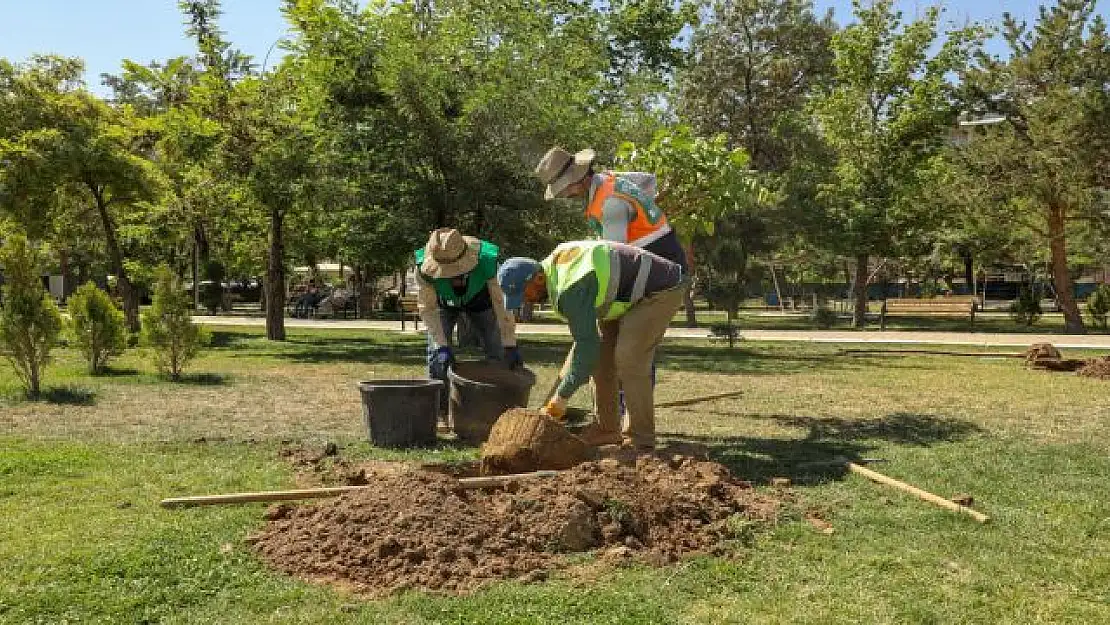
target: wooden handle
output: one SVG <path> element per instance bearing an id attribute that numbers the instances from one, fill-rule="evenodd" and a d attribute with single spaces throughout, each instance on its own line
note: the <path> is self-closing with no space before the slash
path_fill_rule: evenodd
<path id="1" fill-rule="evenodd" d="M 252 492 L 172 498 L 161 500 L 160 505 L 165 508 L 179 508 L 244 503 L 286 501 L 303 499 L 335 497 L 347 493 L 373 488 L 372 485 L 358 486 L 322 487 L 318 488 L 275 491 Z M 475 490 L 502 486 L 515 481 L 532 478 L 543 478 L 556 476 L 559 472 L 547 470 L 528 473 L 496 476 L 464 478 L 457 481 L 463 490 Z"/>
<path id="2" fill-rule="evenodd" d="M 950 510 L 967 514 L 980 523 L 986 523 L 990 521 L 988 516 L 973 509 L 959 504 L 882 474 L 849 461 L 845 461 L 849 469 L 853 472 L 861 475 L 875 482 L 887 485 L 911 494 L 921 499 Z"/>
<path id="3" fill-rule="evenodd" d="M 655 408 L 665 408 L 683 406 L 719 399 L 729 398 L 741 395 L 745 391 L 731 391 L 727 392 L 683 399 L 665 402 L 655 404 Z"/>

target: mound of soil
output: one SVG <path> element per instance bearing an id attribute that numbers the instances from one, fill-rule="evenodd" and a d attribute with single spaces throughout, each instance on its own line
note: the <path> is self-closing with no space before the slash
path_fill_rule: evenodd
<path id="1" fill-rule="evenodd" d="M 378 596 L 406 589 L 462 594 L 499 579 L 539 580 L 566 563 L 566 554 L 598 550 L 607 558 L 634 558 L 660 565 L 694 553 L 727 553 L 729 540 L 750 531 L 755 523 L 773 521 L 779 502 L 756 494 L 748 483 L 733 478 L 724 466 L 683 456 L 664 459 L 650 455 L 586 463 L 552 477 L 521 481 L 495 491 L 462 490 L 454 478 L 434 472 L 382 473 L 369 479 L 371 488 L 309 505 L 282 504 L 268 510 L 265 530 L 248 539 L 262 558 L 286 573 L 317 581 L 334 582 L 368 595 Z"/>
<path id="2" fill-rule="evenodd" d="M 1022 354 L 1027 365 L 1032 365 L 1042 360 L 1058 360 L 1062 358 L 1060 351 L 1051 343 L 1034 343 Z"/>
<path id="3" fill-rule="evenodd" d="M 1110 356 L 1105 356 L 1101 358 L 1091 359 L 1081 368 L 1076 372 L 1082 376 L 1106 380 L 1110 380 Z"/>

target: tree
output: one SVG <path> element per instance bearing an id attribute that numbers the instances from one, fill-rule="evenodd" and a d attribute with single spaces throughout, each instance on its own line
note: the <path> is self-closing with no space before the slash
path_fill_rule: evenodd
<path id="1" fill-rule="evenodd" d="M 724 132 L 732 145 L 743 146 L 751 158 L 752 166 L 759 171 L 785 171 L 805 145 L 808 129 L 804 121 L 805 105 L 814 88 L 827 83 L 832 71 L 831 37 L 835 30 L 831 10 L 820 20 L 814 13 L 812 0 L 718 0 L 713 6 L 713 19 L 697 31 L 693 40 L 691 66 L 682 74 L 679 110 L 684 120 L 707 137 Z"/>
<path id="2" fill-rule="evenodd" d="M 56 344 L 62 329 L 62 319 L 54 300 L 44 289 L 41 280 L 41 257 L 22 234 L 7 236 L 0 250 L 0 266 L 5 280 L 0 313 L 0 345 L 30 397 L 37 398 L 40 394 L 43 371 L 51 358 L 50 352 Z"/>
<path id="3" fill-rule="evenodd" d="M 194 324 L 191 318 L 192 303 L 169 268 L 164 266 L 157 270 L 152 306 L 143 313 L 143 343 L 152 348 L 157 369 L 174 380 L 179 380 L 185 367 L 196 355 L 203 344 L 205 338 L 199 327 Z"/>
<path id="4" fill-rule="evenodd" d="M 759 175 L 749 169 L 750 158 L 742 148 L 729 148 L 724 134 L 708 139 L 694 135 L 689 127 L 680 126 L 658 132 L 650 144 L 643 146 L 625 142 L 618 152 L 618 165 L 654 173 L 658 180 L 658 204 L 666 211 L 668 219 L 685 244 L 693 243 L 699 251 L 698 257 L 711 263 L 706 272 L 718 287 L 724 286 L 736 306 L 729 307 L 730 321 L 742 297 L 748 261 L 752 253 L 765 246 L 766 220 L 777 199 L 763 185 Z M 694 325 L 692 298 L 688 297 L 687 306 L 688 323 Z"/>
<path id="5" fill-rule="evenodd" d="M 143 152 L 141 122 L 126 109 L 116 111 L 79 86 L 81 62 L 53 57 L 36 57 L 24 68 L 7 67 L 8 80 L 0 82 L 11 105 L 10 138 L 0 140 L 0 162 L 7 164 L 0 172 L 0 206 L 32 232 L 57 218 L 62 188 L 77 193 L 94 211 L 111 265 L 118 282 L 129 327 L 137 331 L 139 295 L 131 280 L 129 269 L 132 247 L 142 243 L 143 233 L 158 221 L 148 210 L 164 198 L 164 179 Z"/>
<path id="6" fill-rule="evenodd" d="M 1042 7 L 1034 28 L 1005 15 L 1003 34 L 1011 52 L 1005 61 L 982 53 L 964 78 L 967 98 L 974 112 L 1000 114 L 1006 121 L 987 128 L 961 151 L 962 162 L 980 192 L 983 209 L 1000 228 L 1022 227 L 1047 244 L 1053 283 L 1068 333 L 1085 332 L 1069 269 L 1069 243 L 1085 232 L 1105 232 L 1110 201 L 1106 191 L 1110 186 L 1110 43 L 1104 17 L 1095 14 L 1095 0 L 1060 0 L 1053 8 Z"/>
<path id="7" fill-rule="evenodd" d="M 817 199 L 822 210 L 821 225 L 816 231 L 823 244 L 855 260 L 853 287 L 855 327 L 863 327 L 867 310 L 867 290 L 871 257 L 894 255 L 901 244 L 920 241 L 937 226 L 941 216 L 934 206 L 920 202 L 921 192 L 936 169 L 936 158 L 959 114 L 948 75 L 965 67 L 971 46 L 981 37 L 977 28 L 951 30 L 937 47 L 940 8 L 928 8 L 920 19 L 903 25 L 901 13 L 893 10 L 893 0 L 878 0 L 866 8 L 859 0 L 853 2 L 856 21 L 832 37 L 835 75 L 831 86 L 819 92 L 812 105 L 818 132 L 834 158 L 824 180 L 817 185 Z"/>
<path id="8" fill-rule="evenodd" d="M 123 352 L 127 345 L 127 332 L 123 313 L 115 306 L 110 297 L 93 283 L 87 283 L 77 289 L 68 301 L 68 309 L 71 319 L 71 331 L 74 341 L 89 365 L 89 372 L 94 375 L 102 373 L 111 359 Z"/>

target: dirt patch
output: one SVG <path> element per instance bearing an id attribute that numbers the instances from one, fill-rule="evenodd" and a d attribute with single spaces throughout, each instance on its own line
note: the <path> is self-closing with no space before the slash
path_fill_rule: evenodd
<path id="1" fill-rule="evenodd" d="M 278 457 L 291 464 L 295 472 L 295 478 L 299 487 L 333 486 L 340 485 L 360 486 L 368 484 L 371 478 L 385 474 L 392 474 L 410 472 L 415 468 L 403 463 L 380 461 L 363 461 L 355 463 L 341 456 L 341 450 L 335 443 L 329 443 L 316 447 L 311 447 L 289 444 L 278 451 Z"/>
<path id="2" fill-rule="evenodd" d="M 1088 377 L 1105 380 L 1110 380 L 1110 356 L 1103 356 L 1105 357 L 1088 360 L 1084 366 L 1077 371 L 1078 375 Z"/>
<path id="3" fill-rule="evenodd" d="M 642 456 L 623 460 L 612 458 L 586 463 L 552 477 L 519 482 L 495 491 L 463 490 L 452 476 L 424 471 L 381 473 L 370 479 L 371 488 L 313 504 L 274 506 L 267 513 L 268 524 L 262 532 L 248 539 L 263 559 L 286 573 L 309 579 L 335 583 L 373 597 L 407 589 L 463 594 L 500 579 L 543 580 L 551 570 L 567 566 L 566 554 L 596 550 L 603 560 L 637 560 L 661 565 L 695 553 L 729 554 L 731 541 L 776 518 L 780 502 L 755 493 L 747 482 L 733 478 L 724 466 L 684 456 Z"/>
<path id="4" fill-rule="evenodd" d="M 1084 367 L 1088 361 L 1081 359 L 1041 359 L 1035 361 L 1031 364 L 1032 368 L 1041 370 L 1061 372 L 1074 372 Z"/>

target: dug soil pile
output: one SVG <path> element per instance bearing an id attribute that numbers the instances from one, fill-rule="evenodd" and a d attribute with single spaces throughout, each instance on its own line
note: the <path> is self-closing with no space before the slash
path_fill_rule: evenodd
<path id="1" fill-rule="evenodd" d="M 733 478 L 723 466 L 685 456 L 639 456 L 588 462 L 550 478 L 535 478 L 492 491 L 464 490 L 448 475 L 423 471 L 378 473 L 368 477 L 371 488 L 313 504 L 274 506 L 267 511 L 268 526 L 248 540 L 264 560 L 286 573 L 316 581 L 333 582 L 373 597 L 407 589 L 463 594 L 498 579 L 538 580 L 567 563 L 566 554 L 596 550 L 605 559 L 635 559 L 659 565 L 693 553 L 728 553 L 730 540 L 757 524 L 773 521 L 780 503 L 755 493 L 748 483 Z"/>
<path id="2" fill-rule="evenodd" d="M 1078 375 L 1088 377 L 1106 380 L 1110 380 L 1110 356 L 1103 356 L 1105 357 L 1088 360 L 1086 364 L 1077 371 Z"/>

